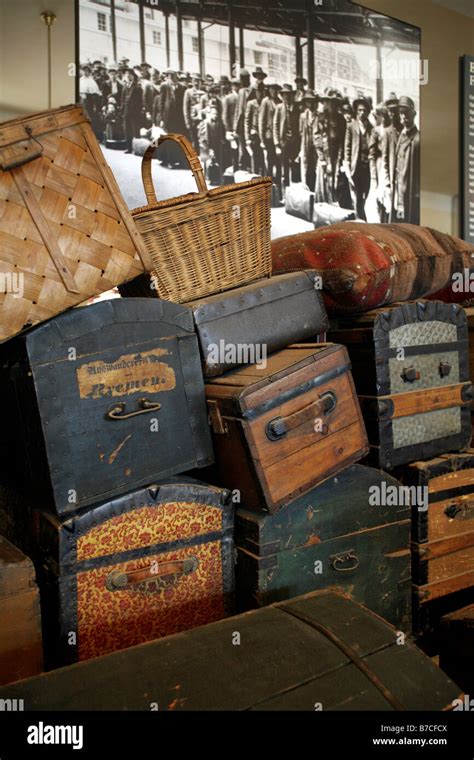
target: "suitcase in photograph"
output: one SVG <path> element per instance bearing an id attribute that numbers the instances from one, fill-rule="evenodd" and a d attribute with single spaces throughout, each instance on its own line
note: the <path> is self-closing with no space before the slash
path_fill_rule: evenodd
<path id="1" fill-rule="evenodd" d="M 321 589 L 329 589 L 346 594 L 378 614 L 402 631 L 411 632 L 410 502 L 394 504 L 386 496 L 392 492 L 399 493 L 400 484 L 391 476 L 378 470 L 357 464 L 349 467 L 292 502 L 273 515 L 259 515 L 241 508 L 236 512 L 235 539 L 237 549 L 236 586 L 237 610 L 242 611 Z"/>
<path id="2" fill-rule="evenodd" d="M 269 356 L 265 367 L 256 364 L 238 369 L 206 382 L 206 394 L 215 446 L 218 483 L 240 492 L 241 505 L 251 510 L 275 512 L 283 505 L 364 456 L 368 450 L 366 434 L 352 379 L 347 353 L 344 346 L 325 344 L 296 344 Z"/>
<path id="3" fill-rule="evenodd" d="M 321 292 L 315 288 L 315 273 L 308 270 L 296 273 L 290 273 L 256 281 L 255 283 L 191 302 L 187 304 L 192 310 L 200 344 L 204 375 L 208 377 L 222 374 L 237 366 L 265 361 L 268 355 L 293 343 L 304 340 L 325 332 L 329 326 Z"/>
<path id="4" fill-rule="evenodd" d="M 453 709 L 453 702 L 461 696 L 461 689 L 409 640 L 401 641 L 399 632 L 381 618 L 353 601 L 335 593 L 317 592 L 249 612 L 177 635 L 61 669 L 0 689 L 0 699 L 24 699 L 25 711 L 102 710 L 125 711 L 240 711 L 244 710 L 301 711 L 441 711 Z"/>
<path id="5" fill-rule="evenodd" d="M 63 520 L 43 511 L 39 515 L 37 567 L 42 599 L 45 647 L 49 667 L 86 659 L 217 620 L 233 612 L 233 514 L 229 492 L 188 479 L 176 479 L 130 493 Z"/>
<path id="6" fill-rule="evenodd" d="M 124 299 L 116 298 L 67 312 L 17 337 L 0 351 L 0 386 L 7 420 L 1 435 L 4 450 L 3 467 L 17 473 L 17 482 L 26 484 L 30 499 L 40 497 L 44 505 L 60 514 L 72 512 L 165 477 L 208 464 L 212 461 L 212 446 L 209 432 L 198 344 L 190 309 L 157 299 Z"/>
<path id="7" fill-rule="evenodd" d="M 2 536 L 0 536 L 0 684 L 5 684 L 39 674 L 43 669 L 43 659 L 39 593 L 36 583 L 34 567 L 30 559 Z"/>
<path id="8" fill-rule="evenodd" d="M 444 455 L 428 461 L 418 461 L 400 469 L 399 476 L 403 483 L 411 488 L 413 497 L 412 552 L 413 592 L 415 617 L 422 621 L 424 613 L 420 608 L 434 601 L 465 590 L 474 589 L 474 448 L 464 453 Z M 424 628 L 421 621 L 417 627 Z"/>
<path id="9" fill-rule="evenodd" d="M 285 194 L 285 212 L 291 215 L 302 219 L 309 222 L 313 222 L 314 192 L 310 191 L 309 187 L 303 183 L 290 184 L 286 189 Z"/>
<path id="10" fill-rule="evenodd" d="M 388 470 L 399 465 L 423 459 L 429 459 L 449 451 L 458 451 L 468 447 L 471 439 L 470 407 L 472 395 L 472 386 L 469 378 L 467 322 L 465 312 L 460 306 L 433 301 L 420 301 L 385 307 L 357 316 L 338 320 L 338 328 L 329 332 L 328 339 L 346 344 L 351 360 L 354 380 L 364 416 L 371 448 L 370 462 Z"/>
<path id="11" fill-rule="evenodd" d="M 0 287 L 0 341 L 14 335 L 26 327 L 45 321 L 62 311 L 152 269 L 153 265 L 113 175 L 104 158 L 88 118 L 81 107 L 72 105 L 19 118 L 0 124 L 0 274 L 4 287 Z"/>
<path id="12" fill-rule="evenodd" d="M 439 663 L 444 672 L 458 684 L 467 696 L 467 706 L 463 708 L 472 712 L 474 705 L 474 652 L 474 603 L 444 616 L 441 621 L 440 632 L 441 630 L 440 640 Z M 461 704 L 466 704 L 463 698 Z"/>

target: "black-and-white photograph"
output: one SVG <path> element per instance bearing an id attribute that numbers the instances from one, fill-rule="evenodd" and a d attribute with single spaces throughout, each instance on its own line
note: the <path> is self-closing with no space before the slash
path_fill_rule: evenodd
<path id="1" fill-rule="evenodd" d="M 419 94 L 421 77 L 419 29 L 346 0 L 268 0 L 258 8 L 249 0 L 227 3 L 174 0 L 78 0 L 78 93 L 130 209 L 146 204 L 140 170 L 142 157 L 152 141 L 169 132 L 186 136 L 201 160 L 209 187 L 245 181 L 257 176 L 272 177 L 272 238 L 340 221 L 420 223 L 420 151 Z M 166 140 L 155 153 L 152 172 L 158 199 L 182 195 L 197 190 L 185 157 L 178 145 Z"/>

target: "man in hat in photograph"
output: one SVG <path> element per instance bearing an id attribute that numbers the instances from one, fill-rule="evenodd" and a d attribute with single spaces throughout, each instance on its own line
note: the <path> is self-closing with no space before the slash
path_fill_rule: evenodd
<path id="1" fill-rule="evenodd" d="M 384 162 L 384 153 L 386 137 L 386 131 L 389 125 L 389 118 L 388 109 L 382 101 L 375 109 L 376 124 L 372 131 L 369 149 L 369 159 L 371 178 L 371 193 L 373 192 L 376 199 L 377 209 L 375 218 L 368 221 L 383 222 L 388 222 L 391 208 L 391 198 L 390 193 L 387 193 L 387 179 L 385 175 Z"/>
<path id="2" fill-rule="evenodd" d="M 409 96 L 401 96 L 399 102 L 400 123 L 402 127 L 396 149 L 395 168 L 395 178 L 393 192 L 393 206 L 392 221 L 415 224 L 419 224 L 420 190 L 420 134 L 415 122 L 416 111 L 414 102 Z"/>
<path id="3" fill-rule="evenodd" d="M 340 187 L 340 176 L 342 169 L 344 154 L 344 145 L 346 129 L 346 123 L 342 113 L 343 97 L 341 92 L 334 88 L 327 89 L 327 131 L 328 147 L 330 162 L 327 174 L 327 178 L 331 188 L 331 193 L 337 201 Z"/>
<path id="4" fill-rule="evenodd" d="M 247 149 L 251 158 L 251 172 L 264 177 L 265 169 L 264 152 L 261 145 L 261 140 L 259 130 L 259 121 L 262 102 L 265 95 L 265 86 L 261 80 L 250 94 L 247 103 L 245 118 L 245 136 Z"/>
<path id="5" fill-rule="evenodd" d="M 265 168 L 265 175 L 273 178 L 275 174 L 277 165 L 273 130 L 274 115 L 276 107 L 282 102 L 279 96 L 282 87 L 274 80 L 267 80 L 266 85 L 268 93 L 263 99 L 260 109 L 259 120 L 259 131 L 262 148 L 264 152 Z"/>
<path id="6" fill-rule="evenodd" d="M 115 62 L 108 66 L 108 80 L 104 83 L 102 92 L 105 101 L 108 101 L 109 96 L 113 96 L 118 106 L 121 105 L 123 86 L 122 82 L 118 79 L 118 66 Z"/>
<path id="7" fill-rule="evenodd" d="M 250 170 L 250 157 L 246 149 L 245 132 L 245 115 L 248 98 L 252 89 L 250 75 L 247 69 L 243 68 L 239 72 L 240 86 L 237 102 L 234 115 L 234 132 L 237 138 L 239 147 L 239 168 L 243 170 Z"/>
<path id="8" fill-rule="evenodd" d="M 184 119 L 184 110 L 183 106 L 185 87 L 178 80 L 178 75 L 176 71 L 172 69 L 165 70 L 166 80 L 161 85 L 159 95 L 159 104 L 158 108 L 154 107 L 155 113 L 158 112 L 160 117 L 160 123 L 156 126 L 160 126 L 165 132 L 182 134 L 189 137 Z M 185 159 L 178 145 L 169 142 L 163 147 L 162 156 L 163 163 L 168 164 L 169 168 L 181 167 L 186 165 Z"/>
<path id="9" fill-rule="evenodd" d="M 150 127 L 152 122 L 152 116 L 154 99 L 156 94 L 156 91 L 151 80 L 151 66 L 147 63 L 142 63 L 140 66 L 140 77 L 139 82 L 142 89 L 142 100 L 143 122 L 143 126 Z"/>
<path id="10" fill-rule="evenodd" d="M 257 66 L 253 72 L 252 73 L 253 78 L 255 78 L 257 84 L 264 83 L 264 82 L 268 75 L 264 71 L 261 66 Z"/>
<path id="11" fill-rule="evenodd" d="M 304 110 L 300 118 L 300 133 L 301 139 L 299 156 L 301 169 L 301 181 L 313 190 L 315 185 L 317 156 L 315 144 L 315 140 L 318 130 L 318 117 L 317 113 L 318 97 L 314 91 L 307 89 L 301 102 Z"/>
<path id="12" fill-rule="evenodd" d="M 280 92 L 282 102 L 276 105 L 273 124 L 273 135 L 277 160 L 277 184 L 280 189 L 282 201 L 284 198 L 286 187 L 290 185 L 291 166 L 294 156 L 294 141 L 292 109 L 293 90 L 291 84 L 285 83 Z"/>
<path id="13" fill-rule="evenodd" d="M 235 136 L 234 129 L 235 112 L 237 107 L 238 97 L 241 85 L 239 77 L 231 79 L 231 91 L 222 98 L 222 118 L 225 130 L 226 146 L 224 153 L 225 169 L 232 162 L 234 172 L 238 170 L 239 156 L 238 143 Z"/>
<path id="14" fill-rule="evenodd" d="M 227 75 L 221 75 L 219 81 L 220 90 L 220 94 L 222 101 L 231 91 L 231 81 Z"/>
<path id="15" fill-rule="evenodd" d="M 187 88 L 183 97 L 183 110 L 185 123 L 190 136 L 191 141 L 195 149 L 199 150 L 198 128 L 202 115 L 201 101 L 204 94 L 202 87 L 202 76 L 198 73 L 192 74 L 192 82 L 191 87 Z"/>
<path id="16" fill-rule="evenodd" d="M 356 119 L 346 127 L 344 154 L 344 164 L 349 183 L 354 208 L 358 219 L 366 221 L 365 205 L 370 189 L 370 177 L 369 154 L 372 126 L 369 121 L 370 105 L 366 98 L 360 97 L 355 100 L 353 104 Z"/>
<path id="17" fill-rule="evenodd" d="M 295 86 L 294 103 L 298 103 L 303 101 L 305 95 L 308 82 L 306 78 L 298 75 L 295 79 Z"/>
<path id="18" fill-rule="evenodd" d="M 385 186 L 384 197 L 389 198 L 390 214 L 390 218 L 392 214 L 393 192 L 395 177 L 396 150 L 401 129 L 399 107 L 399 99 L 395 93 L 391 92 L 384 103 L 388 113 L 388 119 L 389 123 L 385 130 L 384 141 L 382 147 L 382 154 Z"/>
<path id="19" fill-rule="evenodd" d="M 139 136 L 142 123 L 142 109 L 143 95 L 136 71 L 132 68 L 128 68 L 126 72 L 122 96 L 122 107 L 123 127 L 126 143 L 126 153 L 132 153 L 132 148 L 133 138 Z"/>

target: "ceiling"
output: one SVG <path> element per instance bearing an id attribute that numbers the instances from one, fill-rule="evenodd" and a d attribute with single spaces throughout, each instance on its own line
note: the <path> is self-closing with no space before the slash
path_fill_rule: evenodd
<path id="1" fill-rule="evenodd" d="M 432 0 L 436 4 L 441 5 L 451 10 L 470 17 L 474 18 L 474 4 L 473 0 Z"/>

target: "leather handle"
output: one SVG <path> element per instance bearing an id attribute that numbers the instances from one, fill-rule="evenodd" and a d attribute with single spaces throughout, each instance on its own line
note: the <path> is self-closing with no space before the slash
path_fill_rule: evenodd
<path id="1" fill-rule="evenodd" d="M 196 571 L 199 563 L 196 557 L 188 557 L 184 559 L 150 564 L 145 567 L 130 571 L 113 571 L 108 574 L 105 581 L 106 588 L 112 592 L 128 590 L 137 590 L 148 593 L 152 593 L 175 584 L 182 577 Z"/>
<path id="2" fill-rule="evenodd" d="M 276 417 L 268 422 L 266 428 L 266 435 L 270 440 L 275 441 L 280 439 L 285 436 L 288 432 L 301 426 L 322 414 L 327 414 L 331 412 L 336 408 L 337 402 L 337 398 L 333 392 L 328 391 L 317 400 L 300 410 L 292 414 L 285 417 Z"/>
<path id="3" fill-rule="evenodd" d="M 106 413 L 106 418 L 113 420 L 122 420 L 131 418 L 143 414 L 157 411 L 161 408 L 161 404 L 149 400 L 142 397 L 139 401 L 139 409 L 132 412 L 125 413 L 126 406 L 126 402 L 119 402 L 111 406 Z"/>
<path id="4" fill-rule="evenodd" d="M 195 150 L 189 140 L 182 135 L 170 133 L 171 134 L 162 135 L 157 141 L 153 141 L 147 149 L 143 157 L 141 167 L 142 179 L 147 200 L 149 204 L 154 204 L 158 202 L 154 188 L 152 176 L 152 169 L 151 160 L 156 150 L 164 141 L 169 140 L 178 144 L 184 153 L 197 185 L 199 193 L 208 194 L 208 188 L 206 183 L 202 166 L 199 158 Z"/>

